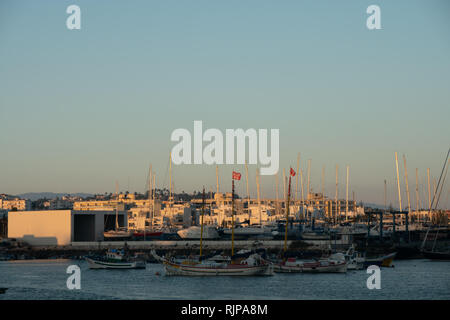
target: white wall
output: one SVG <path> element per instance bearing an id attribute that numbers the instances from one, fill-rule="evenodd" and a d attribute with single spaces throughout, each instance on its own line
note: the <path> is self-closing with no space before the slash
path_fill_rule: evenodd
<path id="1" fill-rule="evenodd" d="M 51 210 L 47 211 L 25 211 L 9 212 L 8 221 L 8 237 L 24 240 L 31 245 L 68 245 L 71 243 L 72 229 L 72 217 L 71 210 Z"/>

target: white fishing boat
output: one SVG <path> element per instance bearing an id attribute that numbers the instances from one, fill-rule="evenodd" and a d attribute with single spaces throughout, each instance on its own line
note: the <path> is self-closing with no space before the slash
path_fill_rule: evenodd
<path id="1" fill-rule="evenodd" d="M 347 251 L 345 254 L 345 259 L 347 262 L 347 269 L 350 270 L 360 270 L 364 268 L 365 258 L 362 254 L 356 251 L 352 245 Z"/>
<path id="2" fill-rule="evenodd" d="M 318 260 L 298 260 L 294 258 L 289 258 L 286 260 L 274 265 L 274 271 L 280 273 L 343 273 L 347 272 L 347 262 L 344 260 L 336 260 L 330 259 Z"/>
<path id="3" fill-rule="evenodd" d="M 268 276 L 273 275 L 273 265 L 267 261 L 261 258 L 258 254 L 254 254 L 243 260 L 238 264 L 223 262 L 225 263 L 218 263 L 210 260 L 199 262 L 190 260 L 182 262 L 176 262 L 160 257 L 153 251 L 152 252 L 153 256 L 158 260 L 164 264 L 165 270 L 167 276 Z"/>
<path id="4" fill-rule="evenodd" d="M 85 258 L 88 263 L 90 269 L 143 269 L 146 267 L 145 262 L 146 261 L 134 259 L 130 259 L 125 256 L 123 251 L 113 250 L 109 250 L 105 256 L 99 256 L 95 257 L 93 256 Z"/>

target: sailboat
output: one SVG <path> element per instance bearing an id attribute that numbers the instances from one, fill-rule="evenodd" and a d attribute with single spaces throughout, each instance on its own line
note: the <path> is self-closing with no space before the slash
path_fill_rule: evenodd
<path id="1" fill-rule="evenodd" d="M 274 271 L 280 273 L 343 273 L 347 272 L 347 262 L 343 255 L 335 255 L 328 258 L 317 260 L 298 260 L 295 258 L 285 258 L 281 261 L 275 264 Z M 296 173 L 291 167 L 290 170 L 289 181 L 286 205 L 286 222 L 284 246 L 284 252 L 286 255 L 287 247 L 287 240 L 289 216 L 291 185 L 291 177 L 296 175 Z"/>
<path id="2" fill-rule="evenodd" d="M 156 177 L 153 173 L 152 169 L 152 165 L 150 165 L 148 187 L 149 185 L 148 194 L 148 211 L 143 218 L 143 228 L 139 230 L 133 231 L 133 239 L 140 240 L 164 240 L 165 235 L 167 234 L 165 230 L 161 227 L 155 227 L 154 223 L 156 194 Z M 150 226 L 148 229 L 146 225 L 147 218 L 150 218 Z M 150 217 L 147 216 L 150 215 Z"/>
<path id="3" fill-rule="evenodd" d="M 151 252 L 155 259 L 164 264 L 166 275 L 171 276 L 173 275 L 178 276 L 268 276 L 273 275 L 273 265 L 264 259 L 258 254 L 255 253 L 242 260 L 238 263 L 234 261 L 227 262 L 229 261 L 218 262 L 211 260 L 202 260 L 203 223 L 205 200 L 205 192 L 203 187 L 203 197 L 201 221 L 200 240 L 200 255 L 198 260 L 189 260 L 182 262 L 178 262 L 173 259 L 168 259 L 158 256 L 154 250 Z M 240 174 L 233 171 L 232 182 L 232 224 L 234 227 L 234 180 L 240 180 Z M 232 257 L 234 254 L 234 233 L 232 233 Z"/>
<path id="4" fill-rule="evenodd" d="M 124 227 L 119 227 L 118 218 L 118 204 L 119 202 L 118 185 L 116 181 L 116 190 L 117 202 L 116 207 L 115 228 L 114 230 L 110 230 L 103 233 L 105 241 L 117 240 L 121 240 L 128 239 L 131 235 L 131 233 Z"/>

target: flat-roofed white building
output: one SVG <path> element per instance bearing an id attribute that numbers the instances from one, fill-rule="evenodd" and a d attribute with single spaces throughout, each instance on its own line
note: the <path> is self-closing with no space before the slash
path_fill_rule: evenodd
<path id="1" fill-rule="evenodd" d="M 47 246 L 51 245 L 58 246 L 69 245 L 73 242 L 80 241 L 99 241 L 103 240 L 103 232 L 107 229 L 111 229 L 115 222 L 115 211 L 85 211 L 63 210 L 47 210 L 45 211 L 10 211 L 8 215 L 8 237 L 22 240 L 31 245 L 38 246 Z M 119 212 L 119 226 L 127 226 L 127 218 L 125 212 Z"/>
<path id="2" fill-rule="evenodd" d="M 9 210 L 21 210 L 25 211 L 27 210 L 31 210 L 31 201 L 27 199 L 21 199 L 15 198 L 17 199 L 0 199 L 0 209 Z"/>

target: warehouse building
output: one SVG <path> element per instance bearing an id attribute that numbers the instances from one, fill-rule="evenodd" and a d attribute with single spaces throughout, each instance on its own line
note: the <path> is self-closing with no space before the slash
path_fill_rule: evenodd
<path id="1" fill-rule="evenodd" d="M 63 245 L 69 245 L 73 242 L 82 241 L 103 241 L 103 231 L 113 229 L 115 225 L 116 215 L 115 211 L 85 211 L 63 210 L 50 210 L 46 211 L 10 211 L 8 217 L 8 237 L 22 240 L 34 246 Z M 119 226 L 127 226 L 127 213 L 121 210 L 118 214 Z"/>

